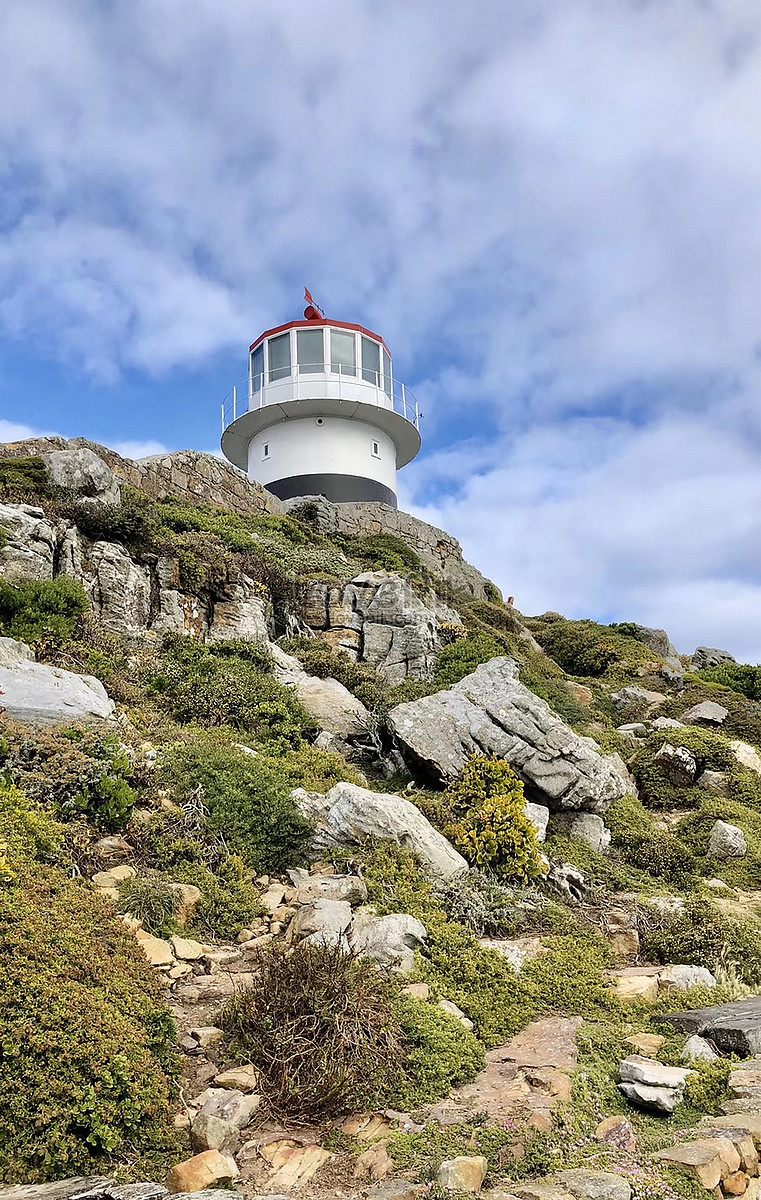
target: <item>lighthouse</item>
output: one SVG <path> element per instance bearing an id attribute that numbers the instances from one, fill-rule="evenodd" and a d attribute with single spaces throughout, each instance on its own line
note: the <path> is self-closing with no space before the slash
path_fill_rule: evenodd
<path id="1" fill-rule="evenodd" d="M 221 448 L 226 458 L 282 500 L 320 494 L 335 503 L 373 501 L 397 507 L 396 472 L 415 458 L 421 446 L 418 406 L 412 393 L 395 378 L 391 353 L 381 336 L 359 325 L 327 319 L 308 294 L 304 318 L 265 331 L 250 345 L 248 378 L 230 392 L 223 403 Z"/>

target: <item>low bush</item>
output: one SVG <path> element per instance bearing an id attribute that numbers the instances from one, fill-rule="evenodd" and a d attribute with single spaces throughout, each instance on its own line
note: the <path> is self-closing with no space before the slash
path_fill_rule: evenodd
<path id="1" fill-rule="evenodd" d="M 761 921 L 751 915 L 745 920 L 727 916 L 702 896 L 692 896 L 678 912 L 648 907 L 641 912 L 640 935 L 643 953 L 652 961 L 667 963 L 684 963 L 703 966 L 709 969 L 732 966 L 742 982 L 757 988 L 761 985 Z"/>
<path id="2" fill-rule="evenodd" d="M 348 782 L 360 785 L 364 784 L 362 777 L 339 753 L 323 750 L 314 745 L 304 742 L 298 746 L 276 757 L 264 756 L 266 761 L 278 774 L 286 779 L 292 789 L 302 787 L 306 790 L 326 794 L 337 782 Z"/>
<path id="3" fill-rule="evenodd" d="M 0 634 L 34 645 L 41 643 L 61 644 L 70 639 L 74 632 L 78 618 L 90 606 L 82 585 L 67 576 L 59 576 L 53 580 L 34 581 L 14 586 L 0 579 Z"/>
<path id="4" fill-rule="evenodd" d="M 307 673 L 322 679 L 332 677 L 342 684 L 370 710 L 377 710 L 383 707 L 384 689 L 373 667 L 368 664 L 358 663 L 343 651 L 337 651 L 319 638 L 299 638 L 286 641 L 283 648 L 298 657 Z"/>
<path id="5" fill-rule="evenodd" d="M 687 886 L 696 873 L 695 855 L 687 842 L 673 832 L 660 829 L 640 801 L 630 794 L 613 803 L 606 815 L 606 822 L 612 834 L 612 845 L 630 865 L 677 885 Z"/>
<path id="6" fill-rule="evenodd" d="M 686 748 L 695 758 L 699 775 L 706 769 L 725 771 L 737 766 L 726 739 L 716 732 L 695 727 L 685 727 L 656 731 L 650 735 L 634 757 L 631 768 L 638 785 L 641 798 L 645 806 L 658 809 L 673 809 L 698 806 L 705 797 L 705 793 L 695 786 L 678 786 L 670 780 L 657 758 L 657 753 L 665 743 Z"/>
<path id="7" fill-rule="evenodd" d="M 116 736 L 86 726 L 40 727 L 6 720 L 0 723 L 0 766 L 11 781 L 20 787 L 32 798 L 52 806 L 59 815 L 67 819 L 84 816 L 97 826 L 112 830 L 120 828 L 128 819 L 137 797 L 129 782 L 132 772 L 130 758 Z"/>
<path id="8" fill-rule="evenodd" d="M 659 711 L 662 715 L 680 718 L 692 707 L 706 700 L 713 700 L 728 710 L 728 714 L 721 726 L 721 733 L 728 737 L 741 739 L 761 748 L 761 704 L 738 691 L 722 689 L 718 690 L 717 685 L 706 683 L 701 684 L 689 683 L 676 697 L 672 697 Z"/>
<path id="9" fill-rule="evenodd" d="M 0 459 L 0 502 L 21 502 L 32 499 L 49 498 L 53 492 L 45 463 L 41 457 L 34 456 L 30 457 Z"/>
<path id="10" fill-rule="evenodd" d="M 197 886 L 202 894 L 202 900 L 194 916 L 191 928 L 202 935 L 222 939 L 234 940 L 243 928 L 248 927 L 263 911 L 255 888 L 241 858 L 236 855 L 225 855 L 216 862 L 213 869 L 200 862 L 195 862 L 176 857 L 171 873 L 174 881 Z"/>
<path id="11" fill-rule="evenodd" d="M 735 887 L 753 889 L 761 888 L 761 809 L 757 806 L 754 810 L 729 798 L 709 796 L 703 793 L 704 798 L 699 809 L 683 817 L 676 830 L 679 836 L 688 846 L 700 864 L 704 873 L 721 878 Z M 748 851 L 742 858 L 723 860 L 707 857 L 711 831 L 718 819 L 743 829 Z M 753 784 L 759 783 L 756 776 Z"/>
<path id="12" fill-rule="evenodd" d="M 719 684 L 743 695 L 749 699 L 757 702 L 761 701 L 761 665 L 753 665 L 733 663 L 724 663 L 714 667 L 705 668 L 696 673 L 698 677 L 708 683 Z"/>
<path id="13" fill-rule="evenodd" d="M 169 882 L 157 874 L 145 877 L 134 877 L 124 881 L 119 888 L 119 904 L 120 910 L 128 913 L 142 921 L 143 927 L 151 934 L 161 937 L 166 937 L 180 930 L 176 919 L 179 906 L 179 897 L 177 891 L 171 887 Z"/>
<path id="14" fill-rule="evenodd" d="M 388 1093 L 388 1101 L 394 1109 L 409 1112 L 425 1104 L 434 1102 L 447 1094 L 453 1088 L 472 1079 L 484 1064 L 484 1048 L 474 1035 L 466 1030 L 459 1021 L 435 1005 L 404 997 L 396 1003 L 395 1016 L 400 1021 L 402 1034 L 406 1044 L 403 1068 L 403 1079 L 396 1092 Z"/>
<path id="15" fill-rule="evenodd" d="M 434 894 L 450 919 L 463 925 L 478 937 L 501 938 L 515 938 L 543 933 L 568 933 L 576 929 L 577 923 L 567 908 L 533 889 L 511 887 L 481 872 L 472 870 L 464 877 L 458 876 L 436 887 Z"/>
<path id="16" fill-rule="evenodd" d="M 539 857 L 536 828 L 525 814 L 525 799 L 522 783 L 505 761 L 475 755 L 465 767 L 457 781 L 447 789 L 443 801 L 451 816 L 451 820 L 444 832 L 461 850 L 470 863 L 506 879 L 525 881 L 542 876 L 544 872 Z"/>
<path id="17" fill-rule="evenodd" d="M 480 633 L 456 640 L 443 648 L 439 656 L 432 690 L 441 690 L 452 686 L 473 672 L 480 665 L 505 654 L 505 647 L 489 634 Z"/>
<path id="18" fill-rule="evenodd" d="M 157 769 L 158 779 L 171 789 L 176 800 L 181 803 L 197 795 L 199 786 L 208 812 L 207 825 L 210 833 L 221 836 L 229 850 L 240 856 L 248 867 L 258 872 L 277 872 L 302 862 L 311 828 L 301 816 L 290 796 L 290 786 L 286 777 L 267 762 L 210 737 L 199 737 L 193 741 L 168 748 L 163 754 Z"/>
<path id="19" fill-rule="evenodd" d="M 122 544 L 135 553 L 143 552 L 153 547 L 159 529 L 154 507 L 144 495 L 132 489 L 123 488 L 121 504 L 93 503 L 80 500 L 60 507 L 61 515 L 73 520 L 82 534 L 91 541 L 103 541 Z"/>
<path id="20" fill-rule="evenodd" d="M 159 665 L 146 680 L 150 692 L 174 719 L 182 723 L 196 722 L 209 727 L 228 725 L 250 733 L 260 742 L 284 749 L 299 742 L 304 734 L 313 727 L 313 723 L 292 690 L 280 684 L 269 671 L 269 661 L 265 667 L 261 649 L 250 643 L 234 643 L 232 649 L 219 642 L 208 646 L 184 638 L 169 640 Z"/>
<path id="21" fill-rule="evenodd" d="M 138 1143 L 142 1149 L 164 1146 L 171 1133 L 172 1075 L 176 1069 L 173 1020 L 149 965 L 135 950 L 134 938 L 86 883 L 67 878 L 63 872 L 35 860 L 49 858 L 53 843 L 61 844 L 44 812 L 6 789 L 0 789 L 0 829 L 14 877 L 0 886 L 0 1008 L 3 1014 L 2 1052 L 0 1056 L 0 1175 L 7 1183 L 27 1182 L 109 1171 L 113 1158 L 127 1154 Z"/>
<path id="22" fill-rule="evenodd" d="M 528 622 L 529 628 L 546 652 L 568 673 L 584 677 L 604 675 L 619 665 L 625 669 L 631 670 L 657 658 L 651 651 L 635 638 L 621 631 L 614 626 L 603 626 L 591 621 L 572 621 L 552 614 L 553 619 L 536 618 Z"/>
<path id="23" fill-rule="evenodd" d="M 371 569 L 422 577 L 428 575 L 417 553 L 400 538 L 390 533 L 381 533 L 372 535 L 360 536 L 338 535 L 333 539 L 344 550 L 348 557 L 364 564 Z"/>
<path id="24" fill-rule="evenodd" d="M 384 1097 L 401 1087 L 404 1040 L 400 1019 L 394 1012 L 394 987 L 380 976 L 373 964 L 359 960 L 333 946 L 300 944 L 290 954 L 272 946 L 262 956 L 250 986 L 233 997 L 220 1016 L 231 1056 L 259 1067 L 266 1081 L 268 1101 L 275 1113 L 305 1118 L 328 1117 L 340 1111 L 373 1107 Z"/>

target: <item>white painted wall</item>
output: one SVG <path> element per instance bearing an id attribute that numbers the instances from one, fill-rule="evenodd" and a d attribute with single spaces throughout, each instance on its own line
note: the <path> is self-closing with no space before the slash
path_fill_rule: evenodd
<path id="1" fill-rule="evenodd" d="M 321 473 L 352 475 L 375 480 L 396 492 L 396 451 L 392 439 L 382 431 L 365 422 L 325 416 L 284 420 L 270 426 L 255 436 L 249 444 L 248 476 L 265 485 L 273 481 L 298 475 Z M 378 443 L 380 457 L 372 455 L 373 442 Z M 268 455 L 264 453 L 264 445 L 268 446 Z"/>

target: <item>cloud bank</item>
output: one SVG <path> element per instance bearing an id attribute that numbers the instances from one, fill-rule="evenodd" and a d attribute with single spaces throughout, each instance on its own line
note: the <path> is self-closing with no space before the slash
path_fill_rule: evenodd
<path id="1" fill-rule="evenodd" d="M 748 658 L 761 659 L 760 459 L 759 378 L 761 371 L 761 125 L 761 12 L 754 0 L 511 0 L 417 0 L 334 0 L 311 9 L 296 0 L 196 0 L 179 14 L 174 0 L 82 6 L 74 0 L 6 0 L 0 17 L 1 329 L 103 382 L 129 370 L 155 376 L 246 344 L 253 332 L 293 315 L 295 290 L 306 281 L 331 313 L 380 328 L 395 351 L 397 367 L 424 401 L 426 456 L 404 476 L 404 501 L 461 537 L 467 553 L 528 610 L 545 608 L 666 625 L 682 650 L 709 640 Z"/>

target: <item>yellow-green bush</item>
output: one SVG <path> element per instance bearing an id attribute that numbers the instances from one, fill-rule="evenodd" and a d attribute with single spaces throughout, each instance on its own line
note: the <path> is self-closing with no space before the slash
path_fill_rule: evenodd
<path id="1" fill-rule="evenodd" d="M 388 1101 L 393 1108 L 407 1112 L 445 1096 L 454 1087 L 471 1080 L 484 1065 L 484 1052 L 482 1044 L 453 1017 L 433 1004 L 402 996 L 396 1003 L 396 1015 L 400 1022 L 405 1044 L 404 1050 L 403 1079 L 397 1091 L 388 1095 Z"/>
<path id="2" fill-rule="evenodd" d="M 461 850 L 470 863 L 504 878 L 524 881 L 541 877 L 543 870 L 539 857 L 536 828 L 525 814 L 525 797 L 522 783 L 507 762 L 476 755 L 467 764 L 457 781 L 448 788 L 444 800 L 452 819 L 445 829 L 445 833 Z"/>

